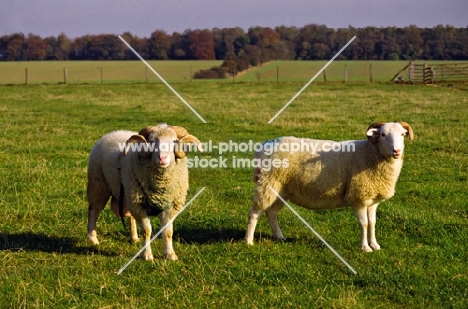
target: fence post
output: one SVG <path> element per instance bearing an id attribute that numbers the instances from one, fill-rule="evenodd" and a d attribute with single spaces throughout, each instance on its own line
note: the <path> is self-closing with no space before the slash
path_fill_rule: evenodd
<path id="1" fill-rule="evenodd" d="M 434 84 L 435 82 L 435 73 L 432 68 L 425 63 L 424 62 L 423 73 L 423 82 L 425 85 L 428 84 Z"/>
<path id="2" fill-rule="evenodd" d="M 233 69 L 233 75 L 232 73 L 233 78 L 232 82 L 234 85 L 235 81 L 236 69 L 236 64 L 234 64 Z"/>
<path id="3" fill-rule="evenodd" d="M 346 63 L 345 66 L 345 83 L 348 83 L 348 69 Z"/>
<path id="4" fill-rule="evenodd" d="M 323 70 L 323 79 L 325 83 L 327 82 L 326 71 L 327 70 Z"/>
<path id="5" fill-rule="evenodd" d="M 29 81 L 29 76 L 28 69 L 26 66 L 25 71 L 25 85 L 28 85 Z"/>
<path id="6" fill-rule="evenodd" d="M 63 70 L 64 78 L 64 83 L 66 86 L 67 82 L 67 69 L 65 66 Z"/>
<path id="7" fill-rule="evenodd" d="M 147 85 L 148 83 L 148 71 L 147 73 L 148 69 L 147 71 L 147 66 L 145 66 L 145 81 Z"/>
<path id="8" fill-rule="evenodd" d="M 277 85 L 279 82 L 279 65 L 277 65 L 277 73 L 276 71 L 277 75 L 276 73 L 277 77 L 276 75 Z"/>
<path id="9" fill-rule="evenodd" d="M 370 81 L 372 84 L 373 80 L 373 76 L 372 67 L 372 63 L 370 63 L 369 66 L 369 75 Z"/>
<path id="10" fill-rule="evenodd" d="M 414 82 L 414 65 L 412 61 L 410 61 L 409 66 L 409 82 L 412 83 Z"/>

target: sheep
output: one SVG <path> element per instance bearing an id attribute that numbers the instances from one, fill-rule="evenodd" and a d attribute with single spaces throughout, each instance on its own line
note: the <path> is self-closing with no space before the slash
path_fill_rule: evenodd
<path id="1" fill-rule="evenodd" d="M 130 228 L 130 237 L 133 242 L 138 240 L 136 221 L 140 225 L 143 233 L 146 247 L 141 253 L 141 257 L 146 260 L 154 260 L 150 245 L 151 227 L 149 216 L 159 215 L 161 227 L 166 225 L 185 204 L 186 196 L 189 186 L 187 160 L 188 144 L 196 144 L 199 151 L 203 150 L 200 141 L 183 127 L 161 124 L 144 128 L 139 133 L 130 131 L 114 131 L 102 137 L 94 146 L 89 157 L 87 195 L 89 204 L 88 209 L 88 226 L 87 237 L 94 244 L 99 244 L 96 231 L 96 224 L 100 213 L 111 197 L 111 207 L 118 216 L 122 215 L 129 218 Z M 178 260 L 177 256 L 173 249 L 172 242 L 173 227 L 170 223 L 162 234 L 165 259 Z M 119 203 L 122 209 L 118 211 Z"/>
<path id="2" fill-rule="evenodd" d="M 273 236 L 280 240 L 285 240 L 277 220 L 277 213 L 284 205 L 274 191 L 278 193 L 285 201 L 289 200 L 300 206 L 311 209 L 330 209 L 351 206 L 360 226 L 361 232 L 361 249 L 366 252 L 381 249 L 375 238 L 376 211 L 379 203 L 391 198 L 395 192 L 395 186 L 403 164 L 404 139 L 407 135 L 411 141 L 414 137 L 412 128 L 406 122 L 393 122 L 385 123 L 380 122 L 371 124 L 366 132 L 367 140 L 335 142 L 331 141 L 284 137 L 265 142 L 263 149 L 254 155 L 260 160 L 276 160 L 284 164 L 268 169 L 256 166 L 253 179 L 256 184 L 252 206 L 249 212 L 248 224 L 245 238 L 249 246 L 253 244 L 254 232 L 259 217 L 265 211 Z M 308 145 L 316 147 L 311 151 L 297 150 L 297 145 Z M 334 149 L 351 150 L 355 151 L 329 151 L 332 144 Z M 276 151 L 264 151 L 272 148 L 276 143 Z M 369 231 L 370 247 L 367 237 Z M 283 168 L 286 161 L 288 168 Z M 283 149 L 287 151 L 277 151 Z"/>

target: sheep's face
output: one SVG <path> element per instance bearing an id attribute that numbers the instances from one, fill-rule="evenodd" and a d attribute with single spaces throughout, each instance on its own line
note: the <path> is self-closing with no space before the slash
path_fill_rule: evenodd
<path id="1" fill-rule="evenodd" d="M 378 144 L 379 150 L 382 155 L 388 158 L 400 159 L 403 155 L 404 149 L 404 140 L 405 136 L 409 136 L 410 140 L 414 139 L 413 138 L 413 133 L 411 127 L 405 123 L 395 122 L 389 123 L 380 123 L 376 125 L 370 127 L 366 133 L 369 141 L 375 144 Z"/>
<path id="2" fill-rule="evenodd" d="M 200 152 L 202 152 L 203 148 L 200 141 L 194 136 L 188 133 L 185 128 L 177 126 L 169 126 L 165 124 L 161 124 L 157 126 L 149 126 L 144 128 L 136 135 L 132 136 L 127 140 L 124 155 L 128 153 L 133 148 L 131 144 L 140 144 L 138 149 L 140 149 L 139 154 L 142 158 L 154 160 L 157 165 L 162 168 L 166 168 L 178 159 L 184 158 L 188 152 L 190 144 L 195 144 Z"/>
<path id="3" fill-rule="evenodd" d="M 175 157 L 174 152 L 177 146 L 178 140 L 175 134 L 171 129 L 154 132 L 154 134 L 150 134 L 148 143 L 153 145 L 154 150 L 152 158 L 156 163 L 159 166 L 163 168 L 167 168 L 171 163 L 175 161 Z M 168 131 L 170 132 L 163 132 Z"/>

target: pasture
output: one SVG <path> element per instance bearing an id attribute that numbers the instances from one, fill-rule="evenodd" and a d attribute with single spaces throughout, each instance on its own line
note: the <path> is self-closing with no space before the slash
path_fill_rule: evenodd
<path id="1" fill-rule="evenodd" d="M 204 124 L 163 84 L 1 86 L 1 99 L 0 228 L 0 307 L 21 308 L 373 308 L 465 308 L 468 300 L 468 143 L 468 93 L 454 88 L 416 85 L 313 83 L 271 124 L 266 123 L 303 85 L 298 83 L 181 83 L 173 86 L 209 123 Z M 189 199 L 204 186 L 206 190 L 175 221 L 174 246 L 180 261 L 173 262 L 162 259 L 160 238 L 152 243 L 155 261 L 147 262 L 137 259 L 120 275 L 115 274 L 141 247 L 141 243 L 132 245 L 127 242 L 127 233 L 108 207 L 101 215 L 97 225 L 101 244 L 96 248 L 87 241 L 86 167 L 88 155 L 95 141 L 108 132 L 121 128 L 138 130 L 147 125 L 163 122 L 184 126 L 201 140 L 215 143 L 258 141 L 288 135 L 340 140 L 363 139 L 368 125 L 377 120 L 404 120 L 414 127 L 415 140 L 406 144 L 405 163 L 393 198 L 381 204 L 377 213 L 377 238 L 383 250 L 371 253 L 361 253 L 359 246 L 359 227 L 350 209 L 314 212 L 294 207 L 358 272 L 354 275 L 285 207 L 279 214 L 280 224 L 288 241 L 283 243 L 273 240 L 265 217 L 260 220 L 255 235 L 255 245 L 249 248 L 243 239 L 252 196 L 252 169 L 234 168 L 229 164 L 233 157 L 251 158 L 251 153 L 229 153 L 222 155 L 229 160 L 226 168 L 191 168 Z M 214 150 L 206 153 L 191 153 L 189 157 L 218 158 L 219 154 Z M 152 218 L 155 231 L 159 226 L 157 218 Z"/>

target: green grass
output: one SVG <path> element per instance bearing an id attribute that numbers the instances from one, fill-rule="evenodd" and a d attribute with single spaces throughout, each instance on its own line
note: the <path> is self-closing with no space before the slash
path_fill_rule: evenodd
<path id="1" fill-rule="evenodd" d="M 266 122 L 303 86 L 299 84 L 252 83 L 238 84 L 186 83 L 173 86 L 209 123 L 204 124 L 162 84 L 96 85 L 0 86 L 0 157 L 0 295 L 0 307 L 8 308 L 216 308 L 466 308 L 468 277 L 466 245 L 468 241 L 468 132 L 468 92 L 446 87 L 375 84 L 311 84 L 271 125 Z M 108 209 L 102 213 L 98 225 L 99 247 L 94 247 L 86 240 L 87 206 L 85 193 L 87 157 L 94 142 L 107 132 L 121 128 L 138 130 L 147 125 L 163 122 L 184 126 L 204 142 L 259 141 L 278 136 L 289 135 L 329 139 L 362 139 L 367 125 L 376 120 L 403 120 L 411 124 L 415 133 L 415 140 L 407 143 L 404 166 L 393 198 L 381 204 L 378 211 L 377 237 L 383 250 L 371 253 L 360 252 L 359 227 L 350 209 L 316 212 L 295 208 L 359 273 L 355 276 L 286 208 L 279 213 L 279 220 L 288 241 L 284 243 L 273 241 L 265 218 L 260 219 L 255 236 L 256 244 L 249 248 L 243 240 L 253 189 L 250 169 L 190 169 L 190 198 L 205 185 L 205 190 L 175 222 L 175 248 L 180 260 L 173 262 L 163 260 L 161 239 L 152 244 L 156 259 L 153 263 L 137 259 L 119 276 L 115 274 L 141 247 L 127 243 L 127 235 L 119 221 Z M 190 157 L 217 158 L 218 154 L 214 151 L 201 154 L 193 153 Z M 248 153 L 228 153 L 225 157 L 251 157 Z M 156 231 L 158 226 L 155 217 L 152 221 Z"/>

